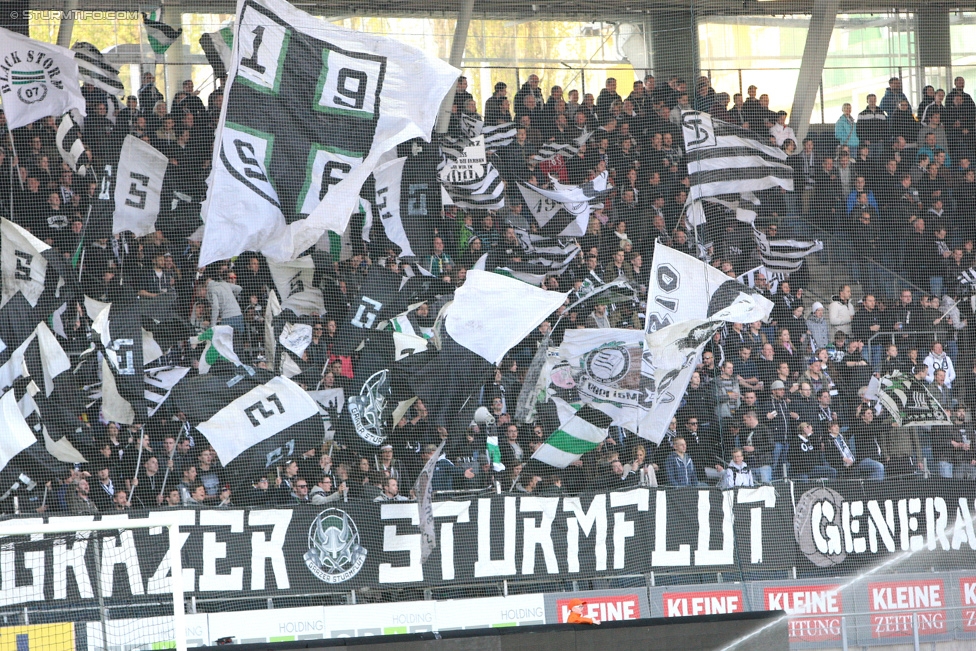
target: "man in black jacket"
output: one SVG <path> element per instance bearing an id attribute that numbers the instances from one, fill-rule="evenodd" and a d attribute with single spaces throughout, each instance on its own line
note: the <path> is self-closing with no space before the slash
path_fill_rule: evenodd
<path id="1" fill-rule="evenodd" d="M 852 335 L 854 339 L 867 344 L 872 335 L 882 330 L 882 315 L 876 308 L 876 300 L 874 295 L 868 293 L 862 301 L 862 308 L 856 312 L 852 321 Z M 865 353 L 870 349 L 868 362 L 872 364 L 880 364 L 882 349 L 880 342 L 876 340 L 869 346 L 865 346 Z"/>

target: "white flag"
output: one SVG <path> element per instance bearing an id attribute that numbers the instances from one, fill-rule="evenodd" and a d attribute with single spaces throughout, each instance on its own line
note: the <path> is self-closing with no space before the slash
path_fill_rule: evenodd
<path id="1" fill-rule="evenodd" d="M 400 248 L 400 257 L 412 257 L 416 255 L 413 251 L 403 224 L 400 208 L 401 198 L 401 185 L 404 166 L 407 162 L 407 158 L 397 158 L 376 168 L 374 175 L 376 187 L 376 208 L 384 227 L 385 232 L 389 240 Z"/>
<path id="2" fill-rule="evenodd" d="M 721 320 L 694 319 L 661 329 L 646 336 L 643 373 L 649 373 L 653 379 L 650 406 L 643 414 L 637 433 L 641 437 L 660 444 L 669 425 L 681 402 L 704 347 L 716 332 L 724 326 L 725 322 Z"/>
<path id="3" fill-rule="evenodd" d="M 325 312 L 324 299 L 321 289 L 314 285 L 315 268 L 312 256 L 305 256 L 293 261 L 284 263 L 268 261 L 268 266 L 276 289 L 281 298 L 281 310 L 291 310 L 299 315 L 318 316 Z"/>
<path id="4" fill-rule="evenodd" d="M 75 173 L 85 176 L 85 168 L 84 164 L 79 170 L 78 162 L 84 153 L 86 148 L 80 137 L 80 130 L 74 122 L 70 114 L 65 114 L 62 118 L 56 136 L 56 146 L 62 158 Z"/>
<path id="5" fill-rule="evenodd" d="M 167 157 L 151 145 L 131 135 L 127 135 L 122 145 L 115 188 L 115 207 L 113 227 L 113 234 L 129 231 L 140 237 L 153 233 L 160 206 L 160 198 L 165 174 L 169 163 Z"/>
<path id="6" fill-rule="evenodd" d="M 266 383 L 257 386 L 216 413 L 208 420 L 197 425 L 197 429 L 204 434 L 225 466 L 246 450 L 285 429 L 319 413 L 318 404 L 298 385 L 285 377 L 277 376 Z"/>
<path id="7" fill-rule="evenodd" d="M 206 223 L 200 258 L 201 265 L 235 256 L 245 250 L 258 250 L 274 261 L 289 261 L 316 244 L 327 230 L 342 234 L 357 204 L 360 188 L 388 150 L 413 137 L 429 138 L 441 100 L 456 83 L 458 71 L 440 60 L 390 38 L 343 29 L 301 11 L 282 0 L 255 0 L 238 5 L 232 59 L 214 152 L 207 202 L 203 212 Z"/>
<path id="8" fill-rule="evenodd" d="M 702 261 L 659 243 L 655 248 L 652 264 L 651 279 L 648 290 L 646 332 L 653 332 L 673 324 L 694 319 L 711 318 L 734 322 L 749 323 L 765 319 L 772 309 L 772 302 L 737 280 L 726 275 Z"/>
<path id="9" fill-rule="evenodd" d="M 65 48 L 31 39 L 0 27 L 0 96 L 7 121 L 7 126 L 11 130 L 24 126 L 47 116 L 60 115 L 74 109 L 85 115 L 85 103 L 79 84 L 79 72 L 74 52 Z"/>
<path id="10" fill-rule="evenodd" d="M 446 330 L 456 342 L 492 363 L 500 363 L 506 353 L 528 335 L 564 302 L 567 294 L 532 287 L 520 281 L 498 274 L 474 269 L 469 271 L 465 283 L 455 292 L 455 299 L 446 317 Z"/>
<path id="11" fill-rule="evenodd" d="M 0 436 L 0 470 L 6 467 L 9 462 L 18 454 L 32 445 L 37 439 L 27 424 L 21 412 L 13 390 L 6 392 L 0 400 L 0 428 L 3 432 L 3 436 Z"/>
<path id="12" fill-rule="evenodd" d="M 548 397 L 561 397 L 566 402 L 588 404 L 610 417 L 613 424 L 635 432 L 645 412 L 651 405 L 647 388 L 649 377 L 642 372 L 645 337 L 640 330 L 607 328 L 603 329 L 568 329 L 558 350 L 558 357 L 548 359 L 548 378 L 546 392 Z"/>
<path id="13" fill-rule="evenodd" d="M 52 248 L 12 221 L 0 218 L 0 250 L 3 254 L 0 258 L 0 272 L 2 272 L 2 294 L 0 294 L 0 308 L 20 291 L 31 306 L 35 307 L 44 289 L 46 272 L 48 263 L 42 254 Z"/>

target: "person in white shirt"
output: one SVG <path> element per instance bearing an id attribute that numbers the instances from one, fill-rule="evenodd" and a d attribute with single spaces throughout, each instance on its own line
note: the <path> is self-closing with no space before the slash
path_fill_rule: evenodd
<path id="1" fill-rule="evenodd" d="M 942 342 L 936 341 L 932 344 L 930 352 L 923 361 L 928 370 L 926 381 L 930 383 L 934 381 L 934 374 L 936 370 L 945 370 L 945 386 L 951 389 L 952 383 L 956 376 L 953 363 L 950 357 L 944 352 Z"/>
<path id="2" fill-rule="evenodd" d="M 744 460 L 744 454 L 741 449 L 737 448 L 732 452 L 732 461 L 726 466 L 719 488 L 726 489 L 742 486 L 750 487 L 755 485 L 751 469 Z"/>
<path id="3" fill-rule="evenodd" d="M 770 129 L 770 137 L 775 143 L 777 147 L 782 147 L 786 140 L 792 140 L 795 144 L 798 140 L 792 128 L 786 125 L 787 112 L 782 110 L 777 113 L 776 123 Z"/>

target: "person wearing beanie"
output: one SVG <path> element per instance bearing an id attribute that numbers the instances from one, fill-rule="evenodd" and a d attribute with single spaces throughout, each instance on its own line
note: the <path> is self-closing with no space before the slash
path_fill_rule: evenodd
<path id="1" fill-rule="evenodd" d="M 825 317 L 823 304 L 819 302 L 814 302 L 811 308 L 810 314 L 806 320 L 807 331 L 809 332 L 808 344 L 813 353 L 822 348 L 826 348 L 830 341 L 829 325 Z"/>

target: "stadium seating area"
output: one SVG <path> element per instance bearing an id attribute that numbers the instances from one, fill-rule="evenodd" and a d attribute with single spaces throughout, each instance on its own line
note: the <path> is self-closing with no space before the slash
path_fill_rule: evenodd
<path id="1" fill-rule="evenodd" d="M 976 168 L 972 168 L 976 108 L 960 77 L 949 94 L 929 87 L 920 105 L 912 108 L 895 77 L 884 93 L 867 95 L 865 109 L 845 107 L 829 149 L 798 138 L 761 89 L 750 87 L 746 98 L 713 89 L 707 79 L 608 80 L 598 97 L 544 84 L 534 74 L 517 90 L 498 84 L 482 105 L 458 82 L 454 128 L 462 116 L 483 116 L 486 127 L 510 125 L 517 130 L 513 140 L 490 155 L 508 187 L 504 208 L 470 211 L 447 205 L 431 225 L 430 249 L 420 265 L 444 282 L 443 289 L 406 317 L 416 333 L 432 333 L 440 294 L 463 284 L 467 273 L 487 251 L 516 262 L 521 254 L 512 227 L 524 223 L 528 210 L 515 188 L 518 181 L 582 184 L 607 170 L 614 189 L 578 241 L 582 252 L 562 275 L 546 277 L 545 288 L 571 291 L 570 299 L 622 277 L 641 299 L 556 314 L 514 348 L 474 398 L 497 419 L 503 471 L 494 470 L 477 425 L 469 417 L 434 423 L 420 401 L 407 410 L 386 445 L 369 453 L 344 444 L 341 436 L 282 460 L 276 472 L 241 483 L 226 475 L 203 434 L 189 431 L 166 404 L 147 422 L 132 427 L 105 421 L 90 387 L 99 381 L 91 368 L 77 376 L 73 390 L 88 399 L 71 441 L 87 461 L 52 473 L 53 499 L 28 505 L 39 512 L 104 512 L 156 506 L 286 505 L 339 499 L 402 500 L 433 446 L 446 439 L 445 460 L 434 473 L 437 490 L 507 490 L 548 495 L 640 485 L 744 485 L 790 478 L 896 480 L 907 476 L 976 478 L 971 407 L 976 406 L 976 348 L 972 334 Z M 108 303 L 168 296 L 180 327 L 154 365 L 199 368 L 199 336 L 218 323 L 234 327 L 234 346 L 244 363 L 273 370 L 282 362 L 265 349 L 265 313 L 276 287 L 263 257 L 255 252 L 198 269 L 200 203 L 204 198 L 222 97 L 219 90 L 203 101 L 189 80 L 175 97 L 164 98 L 149 73 L 137 93 L 121 102 L 86 84 L 87 115 L 77 135 L 85 147 L 74 168 L 59 155 L 58 121 L 52 116 L 11 132 L 0 121 L 0 213 L 58 251 L 80 280 L 84 293 L 66 304 L 55 332 L 76 362 L 95 336 L 85 298 Z M 524 375 L 545 336 L 557 346 L 567 328 L 641 328 L 652 259 L 656 246 L 672 246 L 748 283 L 775 303 L 769 321 L 727 327 L 708 345 L 664 441 L 657 446 L 615 426 L 605 442 L 563 470 L 530 459 L 560 423 L 542 408 L 535 423 L 516 423 L 513 418 Z M 750 227 L 719 208 L 695 229 L 682 214 L 690 188 L 680 111 L 692 108 L 753 131 L 759 140 L 787 152 L 795 189 L 757 192 L 757 224 L 770 239 L 823 240 L 825 249 L 807 256 L 801 268 L 788 275 L 762 266 Z M 308 390 L 359 389 L 359 353 L 347 353 L 336 339 L 374 265 L 396 269 L 395 248 L 376 232 L 368 242 L 355 238 L 347 255 L 316 259 L 316 282 L 323 291 L 325 311 L 307 321 L 313 336 L 303 355 L 293 360 L 293 379 Z M 148 236 L 113 235 L 98 219 L 101 170 L 115 165 L 127 134 L 149 143 L 169 160 L 156 232 Z M 898 427 L 868 391 L 872 375 L 896 371 L 926 386 L 952 420 L 934 427 Z M 573 152 L 541 161 L 532 155 L 547 145 L 574 143 L 586 131 L 593 135 Z"/>

